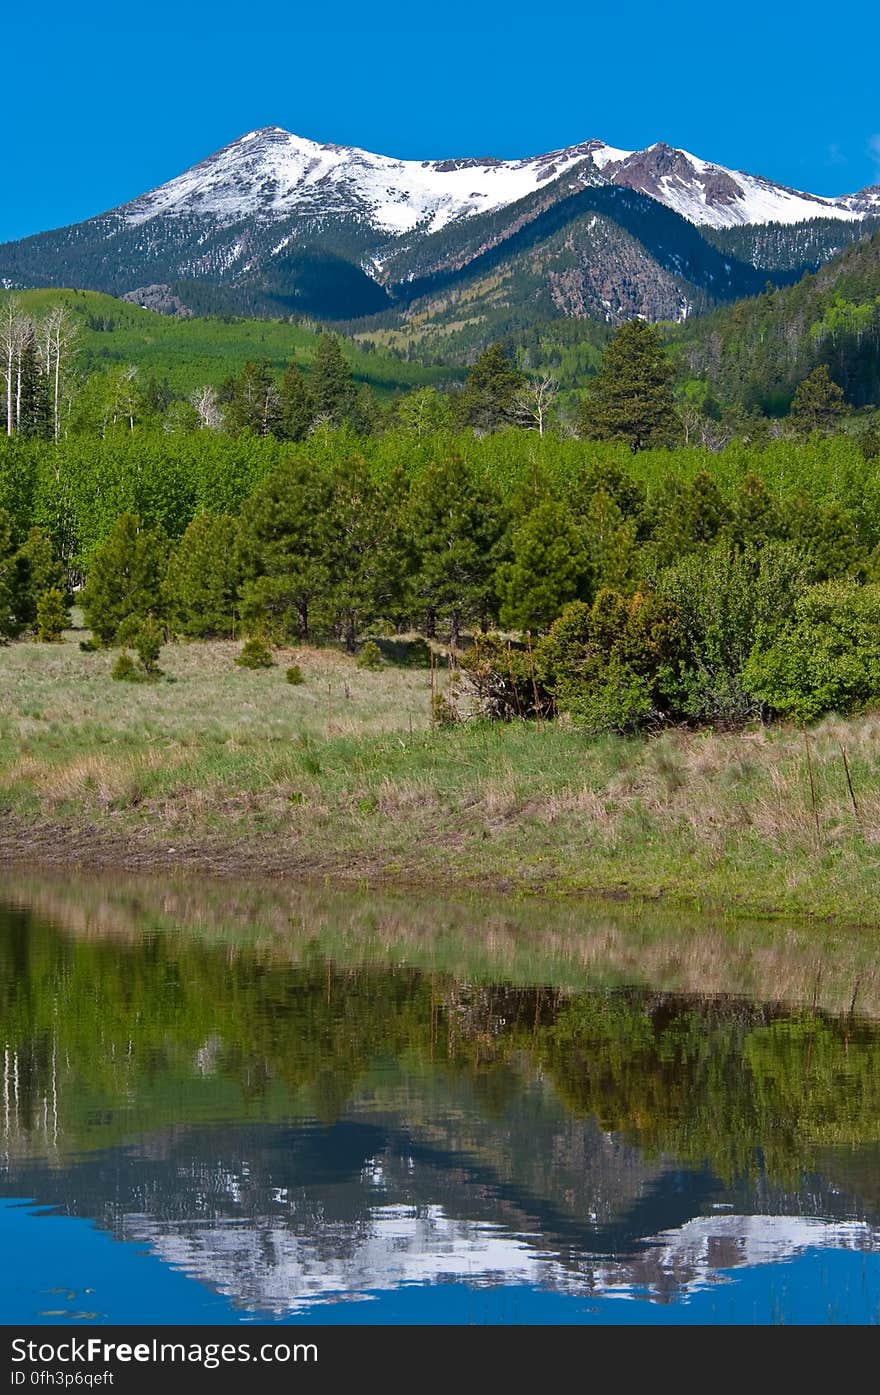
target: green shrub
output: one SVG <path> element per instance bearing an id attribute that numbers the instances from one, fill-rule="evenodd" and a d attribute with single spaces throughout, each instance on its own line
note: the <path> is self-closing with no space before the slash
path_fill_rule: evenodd
<path id="1" fill-rule="evenodd" d="M 743 683 L 755 697 L 776 713 L 806 722 L 830 711 L 851 715 L 880 698 L 880 584 L 862 586 L 850 581 L 828 581 L 809 588 L 795 603 L 793 620 L 776 633 L 760 632 L 743 673 Z"/>
<path id="2" fill-rule="evenodd" d="M 40 642 L 57 643 L 62 641 L 64 630 L 70 625 L 70 615 L 61 590 L 55 586 L 40 593 L 36 606 L 36 637 Z"/>
<path id="3" fill-rule="evenodd" d="M 681 639 L 681 654 L 677 669 L 676 689 L 668 694 L 678 715 L 691 721 L 730 725 L 741 722 L 756 714 L 757 702 L 743 681 L 742 672 L 760 630 L 771 637 L 792 614 L 797 595 L 804 589 L 808 563 L 803 551 L 792 544 L 769 541 L 762 547 L 751 545 L 739 548 L 725 542 L 686 556 L 660 576 L 658 592 L 675 610 Z"/>
<path id="4" fill-rule="evenodd" d="M 272 667 L 274 663 L 270 650 L 265 641 L 259 637 L 255 636 L 248 639 L 244 644 L 240 652 L 236 657 L 234 662 L 239 666 L 252 669 L 258 669 Z"/>
<path id="5" fill-rule="evenodd" d="M 367 641 L 363 646 L 356 660 L 356 666 L 361 669 L 374 671 L 381 669 L 384 665 L 381 652 L 375 642 Z"/>
<path id="6" fill-rule="evenodd" d="M 447 726 L 456 724 L 458 720 L 458 715 L 454 706 L 446 695 L 437 691 L 433 696 L 431 706 L 432 721 L 434 725 Z"/>
<path id="7" fill-rule="evenodd" d="M 591 607 L 578 601 L 570 604 L 536 647 L 533 661 L 538 681 L 551 695 L 558 710 L 568 712 L 577 724 L 590 732 L 611 731 L 627 732 L 675 716 L 674 677 L 681 650 L 681 637 L 676 610 L 665 598 L 639 592 L 627 597 L 611 589 L 602 589 Z"/>
<path id="8" fill-rule="evenodd" d="M 304 684 L 305 679 L 301 667 L 297 664 L 293 664 L 286 669 L 285 675 L 286 681 L 290 684 L 295 686 Z"/>
<path id="9" fill-rule="evenodd" d="M 141 675 L 135 663 L 128 651 L 124 650 L 119 654 L 111 671 L 111 679 L 118 681 L 139 681 Z"/>
<path id="10" fill-rule="evenodd" d="M 147 617 L 140 624 L 134 638 L 134 644 L 144 673 L 148 676 L 158 676 L 160 671 L 158 667 L 158 660 L 164 637 L 163 627 L 152 617 Z"/>

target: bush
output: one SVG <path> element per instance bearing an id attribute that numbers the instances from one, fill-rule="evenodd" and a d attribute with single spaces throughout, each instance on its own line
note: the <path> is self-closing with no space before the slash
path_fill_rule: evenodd
<path id="1" fill-rule="evenodd" d="M 52 587 L 40 594 L 36 606 L 36 637 L 40 642 L 57 643 L 62 641 L 64 630 L 70 625 L 70 615 L 61 590 L 56 587 Z"/>
<path id="2" fill-rule="evenodd" d="M 807 560 L 803 552 L 791 543 L 768 542 L 762 547 L 750 545 L 740 549 L 725 543 L 688 555 L 661 575 L 657 590 L 676 611 L 682 644 L 676 692 L 669 692 L 678 715 L 691 721 L 730 725 L 741 722 L 756 714 L 758 704 L 741 676 L 759 630 L 772 637 L 793 612 L 796 598 L 806 585 Z"/>
<path id="3" fill-rule="evenodd" d="M 297 664 L 293 664 L 286 669 L 285 676 L 286 680 L 289 684 L 297 686 L 303 684 L 305 680 L 301 667 Z"/>
<path id="4" fill-rule="evenodd" d="M 240 652 L 236 657 L 234 662 L 239 666 L 252 669 L 259 669 L 272 667 L 274 663 L 271 653 L 265 641 L 255 636 L 245 642 Z"/>
<path id="5" fill-rule="evenodd" d="M 431 706 L 431 717 L 434 725 L 447 726 L 456 724 L 458 720 L 458 715 L 454 706 L 443 693 L 438 692 L 433 695 Z"/>
<path id="6" fill-rule="evenodd" d="M 145 675 L 150 676 L 158 676 L 160 672 L 158 665 L 158 660 L 164 637 L 163 627 L 153 617 L 147 617 L 140 624 L 134 637 L 134 644 Z"/>
<path id="7" fill-rule="evenodd" d="M 139 681 L 141 675 L 135 662 L 127 651 L 123 650 L 119 655 L 111 671 L 111 679 L 118 681 Z"/>
<path id="8" fill-rule="evenodd" d="M 361 669 L 375 671 L 384 667 L 381 651 L 375 642 L 367 641 L 363 646 L 356 660 L 356 666 Z"/>
<path id="9" fill-rule="evenodd" d="M 833 581 L 812 586 L 797 600 L 792 621 L 776 633 L 760 632 L 743 674 L 743 682 L 754 696 L 778 714 L 808 722 L 828 711 L 851 714 L 880 698 L 880 584 L 861 586 L 853 582 Z"/>
<path id="10" fill-rule="evenodd" d="M 675 671 L 681 652 L 681 636 L 675 609 L 668 601 L 655 595 L 639 593 L 628 597 L 606 588 L 598 593 L 592 608 L 580 602 L 570 603 L 535 649 L 534 661 L 538 680 L 552 696 L 558 709 L 569 713 L 576 723 L 591 732 L 611 731 L 628 732 L 674 716 Z"/>
<path id="11" fill-rule="evenodd" d="M 494 634 L 476 636 L 473 645 L 461 655 L 459 672 L 472 691 L 480 714 L 493 719 L 510 720 L 516 718 L 549 716 L 554 708 L 548 686 L 535 681 L 528 654 L 520 647 Z"/>

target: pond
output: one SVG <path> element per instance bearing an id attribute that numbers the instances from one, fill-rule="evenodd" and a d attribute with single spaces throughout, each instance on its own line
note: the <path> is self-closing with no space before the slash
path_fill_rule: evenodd
<path id="1" fill-rule="evenodd" d="M 873 946 L 861 935 L 781 927 L 747 927 L 610 907 L 434 903 L 403 896 L 67 878 L 25 872 L 7 878 L 0 918 L 0 1254 L 0 1321 L 7 1323 L 547 1323 L 562 1324 L 875 1323 L 880 1317 L 880 981 Z"/>

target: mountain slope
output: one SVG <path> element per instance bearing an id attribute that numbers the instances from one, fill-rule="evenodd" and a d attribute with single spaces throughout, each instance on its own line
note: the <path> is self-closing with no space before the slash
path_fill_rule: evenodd
<path id="1" fill-rule="evenodd" d="M 718 310 L 676 332 L 673 346 L 684 373 L 708 381 L 721 401 L 774 413 L 786 410 L 798 382 L 820 363 L 826 364 L 853 407 L 880 403 L 880 235 L 877 231 L 796 284 Z"/>
<path id="2" fill-rule="evenodd" d="M 654 297 L 664 315 L 753 291 L 756 272 L 771 272 L 779 265 L 791 276 L 840 249 L 880 207 L 880 187 L 833 199 L 794 191 L 742 172 L 732 171 L 661 143 L 633 153 L 594 140 L 526 159 L 398 160 L 347 147 L 320 145 L 271 126 L 248 134 L 166 184 L 88 221 L 0 246 L 0 284 L 9 287 L 74 285 L 124 295 L 144 287 L 171 286 L 168 303 L 180 296 L 180 282 L 227 289 L 217 302 L 268 315 L 300 313 L 348 320 L 371 316 L 437 287 L 411 284 L 442 274 L 449 283 L 500 247 L 518 257 L 526 224 L 533 224 L 532 244 L 544 237 L 550 221 L 571 222 L 583 211 L 572 200 L 597 199 L 593 212 L 616 221 L 624 234 L 641 239 L 647 228 L 646 254 L 681 284 L 677 311 L 662 277 Z M 598 295 L 599 315 L 614 319 L 625 313 L 655 315 L 647 299 L 633 296 L 626 264 L 592 261 L 588 280 L 610 284 L 610 295 Z M 782 230 L 775 238 L 707 249 L 699 229 L 714 237 L 771 224 Z M 797 261 L 804 220 L 823 222 L 821 250 L 808 238 L 807 260 Z M 602 256 L 613 256 L 620 239 L 603 240 Z M 645 209 L 655 209 L 655 230 Z M 663 246 L 651 245 L 657 228 Z M 570 307 L 583 297 L 562 297 Z"/>

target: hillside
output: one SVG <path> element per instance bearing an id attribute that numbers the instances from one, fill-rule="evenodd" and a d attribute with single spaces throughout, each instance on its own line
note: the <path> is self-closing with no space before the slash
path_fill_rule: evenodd
<path id="1" fill-rule="evenodd" d="M 776 415 L 786 411 L 797 383 L 819 364 L 825 364 L 853 408 L 880 401 L 880 232 L 875 232 L 791 287 L 771 290 L 712 313 L 669 334 L 683 374 L 706 380 L 720 401 Z"/>
<path id="2" fill-rule="evenodd" d="M 276 371 L 292 361 L 308 372 L 321 329 L 290 320 L 242 319 L 229 316 L 181 318 L 160 314 L 103 293 L 66 290 L 35 290 L 15 293 L 25 312 L 39 316 L 59 301 L 68 307 L 78 324 L 77 370 L 84 376 L 119 364 L 136 364 L 145 379 L 154 378 L 165 383 L 173 394 L 181 397 L 206 384 L 216 387 L 250 360 L 268 360 Z M 375 351 L 343 339 L 343 349 L 357 381 L 386 396 L 418 386 L 449 384 L 461 371 L 407 361 L 392 352 Z M 0 307 L 11 293 L 0 291 Z"/>

